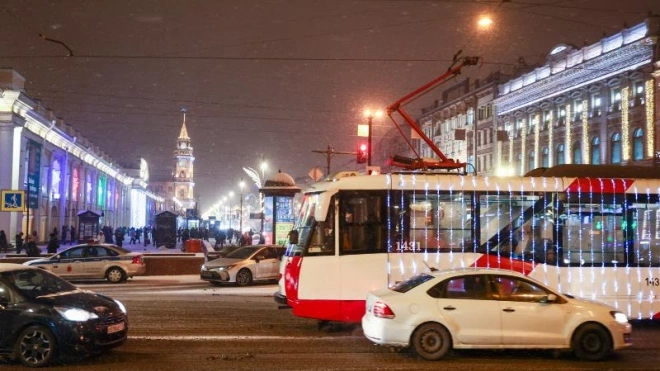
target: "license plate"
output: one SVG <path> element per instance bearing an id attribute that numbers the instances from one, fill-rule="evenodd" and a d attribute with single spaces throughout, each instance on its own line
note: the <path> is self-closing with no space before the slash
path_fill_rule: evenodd
<path id="1" fill-rule="evenodd" d="M 107 333 L 110 334 L 114 333 L 119 332 L 125 329 L 125 323 L 123 322 L 115 324 L 107 326 Z"/>
<path id="2" fill-rule="evenodd" d="M 209 271 L 202 271 L 201 274 L 202 277 L 207 277 L 209 278 L 213 277 L 213 273 Z"/>

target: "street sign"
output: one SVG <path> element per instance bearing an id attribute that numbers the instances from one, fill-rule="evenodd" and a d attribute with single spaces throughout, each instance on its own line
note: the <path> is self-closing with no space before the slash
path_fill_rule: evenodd
<path id="1" fill-rule="evenodd" d="M 24 211 L 25 207 L 25 191 L 19 190 L 2 190 L 1 193 L 2 203 L 0 211 L 10 211 L 8 212 Z"/>

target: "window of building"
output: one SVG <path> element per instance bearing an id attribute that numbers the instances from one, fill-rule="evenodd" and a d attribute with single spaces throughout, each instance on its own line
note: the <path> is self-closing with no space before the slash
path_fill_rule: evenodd
<path id="1" fill-rule="evenodd" d="M 549 167 L 549 149 L 548 147 L 544 147 L 542 150 L 542 154 L 541 161 L 542 162 L 541 166 L 544 167 Z"/>
<path id="2" fill-rule="evenodd" d="M 573 103 L 574 121 L 578 121 L 581 120 L 582 113 L 583 109 L 583 103 L 582 99 L 577 99 L 573 101 Z"/>
<path id="3" fill-rule="evenodd" d="M 573 143 L 573 156 L 572 161 L 573 159 L 573 164 L 580 164 L 582 163 L 581 144 L 579 141 L 577 141 Z"/>
<path id="4" fill-rule="evenodd" d="M 610 103 L 611 101 L 610 111 L 620 111 L 621 107 L 621 102 L 622 98 L 621 91 L 620 87 L 610 88 Z"/>
<path id="5" fill-rule="evenodd" d="M 622 157 L 621 137 L 620 133 L 616 133 L 612 135 L 611 142 L 611 163 L 613 164 L 617 164 L 621 162 Z"/>
<path id="6" fill-rule="evenodd" d="M 591 141 L 591 146 L 590 150 L 591 156 L 591 164 L 596 165 L 601 164 L 600 155 L 600 142 L 599 137 L 593 137 Z"/>
<path id="7" fill-rule="evenodd" d="M 565 155 L 564 146 L 563 144 L 559 144 L 556 149 L 556 164 L 558 165 L 565 164 Z"/>
<path id="8" fill-rule="evenodd" d="M 528 152 L 528 163 L 527 170 L 530 171 L 536 168 L 534 158 L 535 155 L 533 150 L 532 150 Z"/>
<path id="9" fill-rule="evenodd" d="M 523 160 L 523 156 L 520 152 L 517 157 L 517 170 L 519 175 L 522 175 L 524 170 L 523 165 L 524 161 Z"/>
<path id="10" fill-rule="evenodd" d="M 633 134 L 633 160 L 640 160 L 644 158 L 644 141 L 643 143 L 644 135 L 642 128 L 637 128 Z"/>

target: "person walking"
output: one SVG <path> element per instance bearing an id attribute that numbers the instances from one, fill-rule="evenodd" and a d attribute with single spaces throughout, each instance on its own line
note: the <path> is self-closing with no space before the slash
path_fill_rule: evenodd
<path id="1" fill-rule="evenodd" d="M 47 250 L 48 254 L 56 254 L 59 247 L 59 243 L 57 234 L 54 232 L 50 234 L 50 236 L 49 241 L 47 246 Z"/>
<path id="2" fill-rule="evenodd" d="M 18 254 L 20 254 L 23 248 L 24 239 L 23 237 L 24 233 L 22 231 L 15 236 L 16 252 Z"/>
<path id="3" fill-rule="evenodd" d="M 68 233 L 68 226 L 64 225 L 62 226 L 61 235 L 61 239 L 60 243 L 62 244 L 66 244 L 67 237 Z"/>
<path id="4" fill-rule="evenodd" d="M 4 230 L 0 230 L 0 253 L 7 253 L 8 251 L 8 241 Z"/>

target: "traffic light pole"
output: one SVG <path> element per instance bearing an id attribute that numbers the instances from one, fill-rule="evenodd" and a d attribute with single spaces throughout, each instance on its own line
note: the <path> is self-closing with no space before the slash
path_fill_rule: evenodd
<path id="1" fill-rule="evenodd" d="M 373 116 L 369 115 L 368 118 L 368 145 L 367 152 L 368 150 L 367 161 L 367 166 L 371 166 L 372 164 L 372 126 Z"/>
<path id="2" fill-rule="evenodd" d="M 337 154 L 344 155 L 356 155 L 356 152 L 338 151 L 336 151 L 329 143 L 326 150 L 312 150 L 312 152 L 317 153 L 326 154 L 327 170 L 326 176 L 330 174 L 331 163 L 331 159 L 333 155 Z"/>

